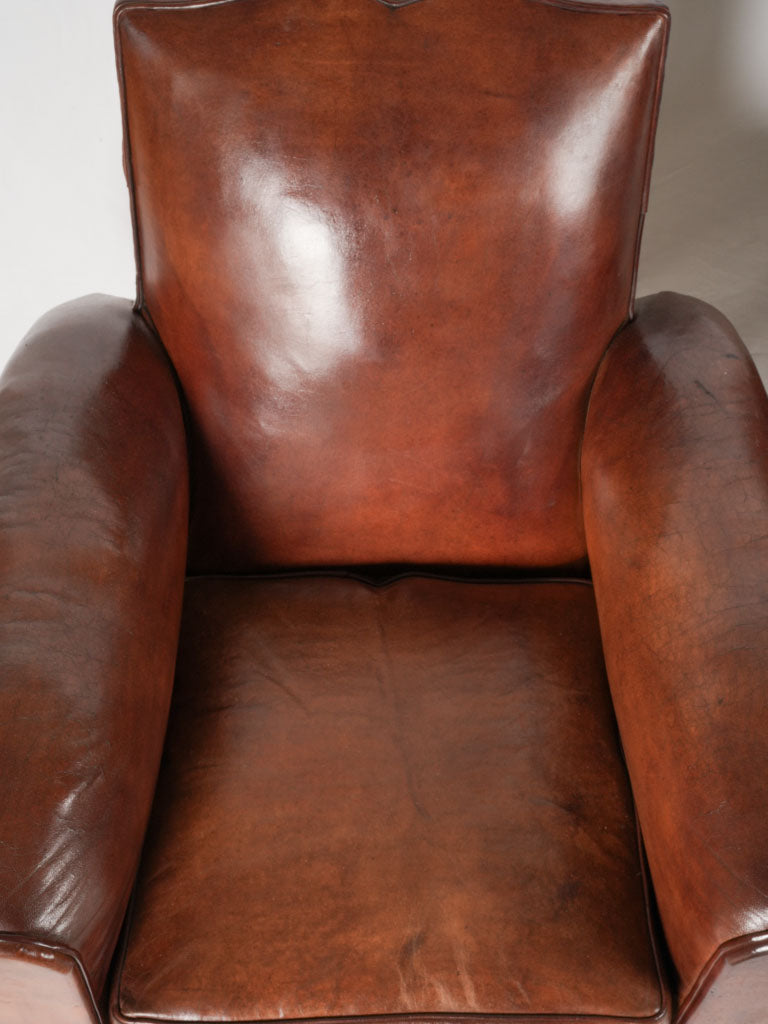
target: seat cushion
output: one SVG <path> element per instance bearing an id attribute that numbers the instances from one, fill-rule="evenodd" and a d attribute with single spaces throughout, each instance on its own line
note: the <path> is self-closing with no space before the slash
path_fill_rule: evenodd
<path id="1" fill-rule="evenodd" d="M 113 1002 L 113 1020 L 253 1021 L 382 1015 L 545 1015 L 630 1021 L 667 1016 L 649 924 L 633 809 L 604 672 L 592 589 L 584 583 L 470 583 L 410 576 L 378 588 L 351 578 L 300 576 L 275 579 L 200 579 L 188 583 L 174 703 L 164 765 Z"/>

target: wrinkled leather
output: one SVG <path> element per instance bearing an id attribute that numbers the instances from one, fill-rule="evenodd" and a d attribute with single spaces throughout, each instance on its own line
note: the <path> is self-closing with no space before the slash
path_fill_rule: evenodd
<path id="1" fill-rule="evenodd" d="M 730 326 L 710 307 L 675 295 L 644 300 L 628 327 L 668 19 L 663 6 L 631 0 L 422 0 L 118 2 L 116 24 L 139 273 L 139 317 L 118 300 L 92 299 L 57 310 L 30 335 L 0 386 L 0 1021 L 92 1024 L 134 876 L 160 757 L 177 640 L 188 517 L 188 460 L 174 371 L 188 398 L 194 492 L 191 569 L 247 572 L 273 565 L 436 563 L 576 573 L 589 552 L 613 693 L 679 996 L 679 1024 L 762 1024 L 768 997 L 768 826 L 765 811 L 768 405 L 753 366 Z M 197 581 L 189 586 L 172 737 L 112 1011 L 113 1021 L 445 1014 L 524 1020 L 558 1013 L 587 1022 L 668 1017 L 649 938 L 631 801 L 613 728 L 590 592 L 578 584 L 490 585 L 409 580 L 375 591 L 356 581 Z M 155 323 L 176 367 L 172 370 L 149 324 Z"/>
<path id="2" fill-rule="evenodd" d="M 156 778 L 170 696 L 182 596 L 188 502 L 186 449 L 181 411 L 172 373 L 161 347 L 126 301 L 94 297 L 67 304 L 45 316 L 28 335 L 0 379 L 0 780 L 0 933 L 21 937 L 0 948 L 0 1020 L 49 1020 L 44 999 L 49 956 L 40 946 L 38 979 L 20 1010 L 13 1000 L 21 964 L 29 964 L 34 941 L 61 948 L 79 958 L 96 999 L 100 994 L 133 883 Z M 92 1020 L 84 1004 L 82 1021 Z"/>
<path id="3" fill-rule="evenodd" d="M 684 1019 L 696 1024 L 763 1021 L 768 993 L 768 816 L 766 812 L 768 749 L 768 400 L 752 361 L 730 324 L 710 306 L 681 296 L 664 294 L 641 301 L 637 317 L 612 344 L 595 383 L 583 449 L 585 523 L 609 678 L 665 933 L 679 976 Z"/>
<path id="4" fill-rule="evenodd" d="M 120 2 L 116 19 L 141 287 L 140 297 L 173 359 L 189 402 L 193 427 L 195 492 L 189 563 L 195 571 L 247 570 L 267 566 L 399 563 L 574 567 L 585 555 L 578 485 L 578 452 L 588 392 L 601 352 L 630 311 L 667 22 L 662 6 L 459 0 L 423 0 L 395 10 L 373 0 L 298 0 L 165 4 Z"/>
<path id="5" fill-rule="evenodd" d="M 279 580 L 199 579 L 188 585 L 166 755 L 112 1010 L 114 1020 L 243 1021 L 392 1014 L 563 1015 L 585 1021 L 667 1019 L 648 930 L 633 809 L 606 684 L 591 586 L 577 583 L 490 584 L 411 578 L 377 589 L 355 580 L 302 577 Z"/>

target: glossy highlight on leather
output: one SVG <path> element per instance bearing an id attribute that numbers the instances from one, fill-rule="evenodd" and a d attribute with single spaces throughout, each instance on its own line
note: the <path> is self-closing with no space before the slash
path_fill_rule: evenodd
<path id="1" fill-rule="evenodd" d="M 524 1 L 430 0 L 394 10 L 366 0 L 235 0 L 217 5 L 122 3 L 116 17 L 143 304 L 170 354 L 190 405 L 195 469 L 189 567 L 195 571 L 394 562 L 526 566 L 575 566 L 585 555 L 578 491 L 578 448 L 589 386 L 604 346 L 629 314 L 668 21 L 657 5 L 572 9 Z"/>
<path id="2" fill-rule="evenodd" d="M 663 4 L 623 0 L 424 0 L 407 6 L 368 0 L 118 0 L 115 18 L 139 270 L 138 304 L 94 295 L 56 309 L 32 328 L 0 379 L 0 1024 L 303 1021 L 560 1024 L 763 1024 L 768 997 L 768 818 L 766 814 L 768 623 L 768 398 L 734 328 L 706 303 L 668 293 L 632 302 L 668 21 Z"/>
<path id="3" fill-rule="evenodd" d="M 95 296 L 66 304 L 44 317 L 29 333 L 0 378 L 0 743 L 2 752 L 0 824 L 0 936 L 27 936 L 30 948 L 41 942 L 41 965 L 46 967 L 45 946 L 76 952 L 97 998 L 101 995 L 133 883 L 157 774 L 172 681 L 182 592 L 188 506 L 186 442 L 174 377 L 161 346 L 126 301 Z M 20 971 L 5 944 L 0 973 Z M 0 987 L 0 1021 L 16 1011 L 5 1006 Z"/>

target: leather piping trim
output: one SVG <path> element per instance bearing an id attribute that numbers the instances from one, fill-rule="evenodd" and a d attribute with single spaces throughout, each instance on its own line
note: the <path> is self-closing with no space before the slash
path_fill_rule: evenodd
<path id="1" fill-rule="evenodd" d="M 586 578 L 558 576 L 525 577 L 484 575 L 466 576 L 419 569 L 396 571 L 391 575 L 376 579 L 362 571 L 343 568 L 299 568 L 259 573 L 232 574 L 228 573 L 204 573 L 188 575 L 185 580 L 185 584 L 215 580 L 226 580 L 232 582 L 254 582 L 309 578 L 347 579 L 378 589 L 386 587 L 406 579 L 416 578 L 447 582 L 483 585 L 576 584 L 592 587 L 592 581 Z"/>
<path id="2" fill-rule="evenodd" d="M 160 11 L 166 9 L 191 9 L 201 7 L 214 7 L 239 2 L 239 0 L 117 0 L 114 10 L 114 17 L 116 22 L 124 10 L 133 9 L 153 10 Z M 383 5 L 393 9 L 412 5 L 420 0 L 376 0 Z"/>
<path id="3" fill-rule="evenodd" d="M 626 317 L 616 330 L 600 357 L 588 386 L 583 422 L 577 453 L 577 481 L 582 537 L 586 549 L 586 532 L 584 523 L 582 458 L 583 446 L 592 398 L 598 375 L 612 345 L 624 329 L 635 318 L 635 301 L 641 244 L 650 188 L 650 184 L 669 37 L 671 17 L 665 3 L 655 0 L 634 4 L 619 4 L 610 1 L 580 0 L 530 0 L 538 4 L 582 13 L 651 14 L 662 19 L 664 27 L 654 92 L 651 119 L 649 127 L 645 162 L 643 186 L 636 235 L 631 278 Z"/>
<path id="4" fill-rule="evenodd" d="M 657 980 L 659 1008 L 654 1019 L 658 1020 L 671 1019 L 671 1007 L 669 1003 L 668 990 L 662 970 L 657 939 L 657 929 L 654 924 L 651 908 L 649 869 L 638 815 L 634 800 L 630 778 L 612 699 L 609 689 L 609 697 L 623 766 L 625 773 L 627 788 L 631 798 L 635 820 L 637 849 L 642 883 L 645 918 L 649 947 L 651 951 Z"/>
<path id="5" fill-rule="evenodd" d="M 670 31 L 670 14 L 667 8 L 652 8 L 662 19 L 664 25 L 655 86 L 651 119 L 649 130 L 641 205 L 638 220 L 628 312 L 628 320 L 633 319 L 640 253 L 645 217 L 648 206 L 649 193 L 661 99 Z"/>
<path id="6" fill-rule="evenodd" d="M 633 319 L 642 233 L 650 186 L 650 182 L 669 34 L 670 13 L 665 4 L 652 0 L 627 5 L 608 0 L 604 4 L 598 0 L 528 0 L 541 5 L 582 13 L 647 14 L 663 19 L 664 27 L 647 142 L 644 178 L 637 228 L 626 319 Z M 132 10 L 179 10 L 221 6 L 242 0 L 166 0 L 162 2 L 147 0 L 117 0 L 113 12 L 115 48 L 123 126 L 123 163 L 129 190 L 136 268 L 136 295 L 135 309 L 152 324 L 145 300 L 142 270 L 143 266 L 138 221 L 138 204 L 133 167 L 126 85 L 120 24 L 123 13 Z M 419 0 L 377 0 L 391 10 L 411 5 Z"/>
<path id="7" fill-rule="evenodd" d="M 187 512 L 187 525 L 188 531 L 191 524 L 193 510 L 191 497 L 194 493 L 196 462 L 191 457 L 191 439 L 193 435 L 193 419 L 186 394 L 183 387 L 177 370 L 161 338 L 147 307 L 143 303 L 139 308 L 138 299 L 134 306 L 134 314 L 139 317 L 152 334 L 154 339 L 160 347 L 165 358 L 166 367 L 174 383 L 181 412 L 183 424 L 188 477 L 188 492 L 190 496 Z"/>
<path id="8" fill-rule="evenodd" d="M 24 946 L 30 946 L 72 961 L 75 969 L 74 973 L 79 979 L 82 990 L 87 1000 L 84 1006 L 91 1016 L 95 1024 L 102 1024 L 102 1017 L 86 970 L 78 953 L 69 947 L 44 941 L 26 934 L 0 931 L 0 944 L 9 943 Z"/>
<path id="9" fill-rule="evenodd" d="M 681 1003 L 676 1020 L 676 1024 L 686 1024 L 706 999 L 710 991 L 723 971 L 730 966 L 735 966 L 745 961 L 765 956 L 768 952 L 768 932 L 764 931 L 740 936 L 723 942 L 715 951 L 705 965 L 686 996 Z"/>
<path id="10" fill-rule="evenodd" d="M 640 213 L 638 219 L 627 313 L 627 321 L 634 319 L 634 305 L 639 265 L 639 259 L 645 215 L 647 210 L 654 153 L 669 36 L 671 16 L 664 0 L 647 0 L 635 3 L 622 3 L 615 0 L 528 0 L 534 3 L 577 13 L 608 13 L 616 15 L 641 14 L 651 15 L 662 20 L 664 25 L 648 135 Z"/>
<path id="11" fill-rule="evenodd" d="M 574 11 L 597 12 L 610 11 L 617 14 L 648 13 L 661 16 L 665 24 L 656 82 L 652 118 L 650 126 L 640 214 L 637 231 L 627 318 L 619 327 L 607 345 L 599 361 L 590 385 L 578 455 L 579 475 L 579 494 L 583 520 L 582 479 L 582 450 L 592 396 L 598 375 L 612 345 L 621 332 L 635 317 L 635 302 L 639 260 L 645 216 L 647 209 L 653 160 L 671 23 L 670 11 L 662 0 L 648 0 L 643 4 L 617 4 L 608 0 L 604 3 L 593 0 L 533 0 L 532 2 Z"/>
<path id="12" fill-rule="evenodd" d="M 133 308 L 157 332 L 145 301 L 142 267 L 143 263 L 139 227 L 138 202 L 132 156 L 126 85 L 120 22 L 124 13 L 131 10 L 187 10 L 221 6 L 241 0 L 153 0 L 116 0 L 113 12 L 113 29 L 117 72 L 123 128 L 123 168 L 129 192 L 136 277 L 136 297 Z M 413 4 L 420 0 L 377 0 L 383 5 L 393 10 Z"/>
<path id="13" fill-rule="evenodd" d="M 581 432 L 579 439 L 577 457 L 579 510 L 581 515 L 582 534 L 588 559 L 589 555 L 586 538 L 586 527 L 584 521 L 584 514 L 583 457 L 583 449 L 592 401 L 598 377 L 613 345 L 631 321 L 631 318 L 626 318 L 611 338 L 601 354 L 587 389 L 587 395 Z"/>
<path id="14" fill-rule="evenodd" d="M 654 1024 L 669 1020 L 666 1003 L 654 1016 L 633 1016 L 560 1013 L 524 1014 L 513 1013 L 492 1015 L 463 1013 L 429 1013 L 377 1014 L 340 1017 L 267 1019 L 259 1020 L 194 1018 L 161 1017 L 142 1015 L 124 1015 L 118 1000 L 112 1006 L 112 1019 L 119 1024 L 544 1024 L 612 1024 Z"/>
<path id="15" fill-rule="evenodd" d="M 142 257 L 138 225 L 137 202 L 130 135 L 122 41 L 120 33 L 120 18 L 127 5 L 118 0 L 113 11 L 113 26 L 115 53 L 123 129 L 123 168 L 129 192 L 136 275 L 136 296 L 133 309 L 139 315 L 144 317 L 144 301 L 142 271 Z"/>
<path id="16" fill-rule="evenodd" d="M 200 7 L 212 7 L 221 6 L 232 3 L 241 2 L 241 0 L 116 0 L 113 15 L 116 24 L 126 10 L 152 10 L 160 12 L 164 10 L 183 9 L 192 9 Z"/>
<path id="17" fill-rule="evenodd" d="M 533 0 L 535 3 L 579 12 L 594 13 L 629 14 L 662 14 L 669 18 L 669 11 L 664 0 L 639 0 L 635 3 L 612 0 Z"/>
<path id="18" fill-rule="evenodd" d="M 221 6 L 239 0 L 167 0 L 158 2 L 150 0 L 116 0 L 113 12 L 113 31 L 123 130 L 123 167 L 129 192 L 136 275 L 136 297 L 133 310 L 141 316 L 159 337 L 145 300 L 142 268 L 143 262 L 139 228 L 138 201 L 133 164 L 123 51 L 120 22 L 124 13 L 130 10 L 151 10 L 158 11 Z"/>
<path id="19" fill-rule="evenodd" d="M 641 1017 L 611 1014 L 553 1013 L 532 1014 L 518 1013 L 496 1014 L 468 1013 L 427 1013 L 377 1014 L 328 1017 L 269 1019 L 249 1021 L 206 1020 L 204 1024 L 407 1024 L 531 1024 L 574 1024 L 605 1024 L 610 1021 L 625 1024 L 653 1024 L 668 1021 L 670 1009 L 667 988 L 664 981 L 651 911 L 649 877 L 639 820 L 633 803 L 637 849 L 642 885 L 645 924 L 657 982 L 659 1008 L 653 1014 Z M 574 584 L 592 587 L 589 579 L 556 577 L 509 579 L 484 577 L 468 578 L 416 571 L 401 572 L 378 583 L 350 570 L 307 569 L 262 574 L 240 575 L 215 574 L 187 577 L 186 583 L 226 580 L 234 582 L 256 582 L 303 578 L 325 578 L 348 579 L 379 589 L 410 578 L 488 585 Z M 137 1014 L 125 1014 L 120 1004 L 120 986 L 129 940 L 135 902 L 133 897 L 128 913 L 111 996 L 111 1018 L 120 1024 L 202 1024 L 186 1018 Z M 622 749 L 621 758 L 630 795 L 631 788 Z"/>

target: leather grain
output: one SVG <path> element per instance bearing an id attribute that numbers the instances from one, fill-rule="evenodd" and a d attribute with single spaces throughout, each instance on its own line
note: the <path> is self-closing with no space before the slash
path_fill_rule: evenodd
<path id="1" fill-rule="evenodd" d="M 195 580 L 187 588 L 176 685 L 166 755 L 112 1011 L 113 1020 L 249 1021 L 424 1014 L 518 1015 L 524 1021 L 549 1013 L 584 1021 L 668 1019 L 648 931 L 633 809 L 605 680 L 591 586 L 576 583 L 495 584 L 409 578 L 378 589 L 354 580 L 305 577 L 279 580 Z"/>
<path id="2" fill-rule="evenodd" d="M 766 812 L 766 776 L 768 772 L 768 642 L 768 400 L 751 359 L 728 321 L 708 305 L 678 295 L 662 294 L 640 302 L 637 317 L 612 344 L 595 384 L 583 449 L 585 523 L 609 678 L 664 928 L 680 981 L 683 1019 L 694 1024 L 754 1024 L 765 1019 L 768 942 L 762 941 L 768 928 L 768 816 Z"/>
<path id="3" fill-rule="evenodd" d="M 78 956 L 94 996 L 99 998 L 133 883 L 156 778 L 169 703 L 181 606 L 188 506 L 186 451 L 182 418 L 173 376 L 160 346 L 126 301 L 95 297 L 67 304 L 47 315 L 29 333 L 0 379 L 0 937 L 11 935 L 0 956 L 0 1020 L 54 1020 L 37 1000 L 58 969 L 45 950 L 51 945 Z M 37 970 L 30 969 L 35 941 L 39 943 Z M 78 1021 L 90 1021 L 91 1010 L 84 1004 Z M 23 978 L 33 980 L 22 999 Z"/>
<path id="4" fill-rule="evenodd" d="M 221 4 L 120 2 L 116 23 L 143 305 L 169 350 L 189 400 L 194 436 L 195 491 L 189 562 L 195 571 L 249 570 L 266 565 L 338 565 L 403 562 L 537 567 L 580 565 L 585 555 L 578 486 L 578 452 L 588 391 L 602 350 L 630 312 L 667 25 L 666 10 L 655 4 L 546 4 L 529 0 L 426 0 L 396 9 L 369 0 L 235 0 Z"/>

